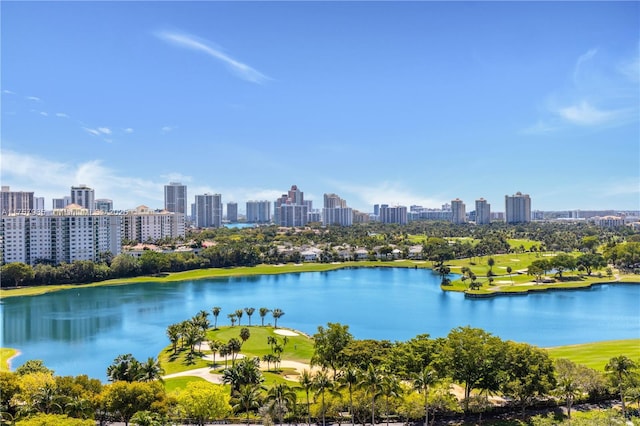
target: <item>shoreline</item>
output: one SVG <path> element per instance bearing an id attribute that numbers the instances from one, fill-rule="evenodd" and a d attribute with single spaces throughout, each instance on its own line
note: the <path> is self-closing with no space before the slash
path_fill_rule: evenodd
<path id="1" fill-rule="evenodd" d="M 568 291 L 587 290 L 594 286 L 607 285 L 617 285 L 619 284 L 636 285 L 640 284 L 640 282 L 623 282 L 616 280 L 616 281 L 584 283 L 584 285 L 574 286 L 561 286 L 563 287 L 555 286 L 545 285 L 540 288 L 528 288 L 516 291 L 504 291 L 498 290 L 489 292 L 475 293 L 464 291 L 465 298 L 472 299 L 483 299 L 504 296 L 526 296 L 532 294 L 559 291 Z"/>
<path id="2" fill-rule="evenodd" d="M 19 356 L 23 354 L 22 353 L 19 349 L 11 348 L 1 348 L 15 351 L 12 355 L 7 358 L 3 360 L 4 365 L 0 371 L 5 371 L 4 369 L 6 366 L 6 371 L 12 372 L 12 361 Z"/>
<path id="3" fill-rule="evenodd" d="M 325 272 L 350 268 L 396 268 L 434 270 L 424 261 L 404 259 L 400 260 L 380 261 L 355 261 L 324 263 L 286 264 L 262 264 L 250 267 L 244 266 L 224 268 L 215 268 L 197 269 L 188 271 L 164 273 L 160 276 L 143 276 L 113 279 L 83 284 L 70 284 L 48 285 L 0 289 L 0 300 L 11 297 L 36 296 L 48 293 L 72 289 L 97 287 L 102 286 L 114 286 L 145 283 L 152 283 L 161 284 L 165 283 L 209 279 L 256 276 L 263 275 L 274 275 L 309 272 Z M 589 282 L 578 285 L 569 283 L 565 284 L 557 284 L 552 287 L 547 285 L 543 288 L 530 288 L 514 291 L 502 291 L 470 293 L 466 290 L 444 286 L 440 286 L 442 291 L 463 292 L 469 299 L 501 296 L 526 295 L 537 291 L 585 289 L 593 285 L 614 284 L 640 284 L 640 276 L 630 275 L 629 280 L 619 279 L 615 281 L 597 282 Z"/>

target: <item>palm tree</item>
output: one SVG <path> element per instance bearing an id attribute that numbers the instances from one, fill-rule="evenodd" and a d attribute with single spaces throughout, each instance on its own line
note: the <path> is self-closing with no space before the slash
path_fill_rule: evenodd
<path id="1" fill-rule="evenodd" d="M 209 347 L 212 352 L 212 367 L 215 368 L 215 365 L 216 353 L 222 348 L 223 344 L 221 341 L 217 340 L 211 340 L 209 342 L 208 341 Z"/>
<path id="2" fill-rule="evenodd" d="M 621 400 L 623 419 L 626 415 L 626 410 L 624 394 L 625 387 L 624 384 L 625 379 L 631 375 L 633 370 L 637 368 L 636 363 L 626 356 L 622 355 L 611 358 L 605 367 L 605 371 L 614 374 L 614 384 L 617 384 L 618 389 Z"/>
<path id="3" fill-rule="evenodd" d="M 274 328 L 278 329 L 277 328 L 277 320 L 286 313 L 279 308 L 276 308 L 272 311 L 272 315 L 274 319 Z"/>
<path id="4" fill-rule="evenodd" d="M 355 422 L 355 418 L 353 408 L 353 393 L 358 384 L 360 371 L 355 367 L 350 366 L 345 369 L 341 374 L 338 379 L 339 384 L 338 389 L 347 389 L 349 394 L 350 404 L 350 414 L 352 422 L 352 426 L 354 426 Z"/>
<path id="5" fill-rule="evenodd" d="M 307 414 L 308 420 L 308 426 L 312 425 L 311 424 L 310 417 L 310 403 L 309 392 L 313 389 L 314 383 L 312 374 L 306 369 L 302 371 L 302 372 L 298 380 L 302 388 L 305 392 L 306 396 Z"/>
<path id="6" fill-rule="evenodd" d="M 390 398 L 397 397 L 401 396 L 402 390 L 399 380 L 395 375 L 389 374 L 383 375 L 381 394 L 385 396 L 385 406 L 386 422 L 388 426 L 389 422 L 389 406 Z"/>
<path id="7" fill-rule="evenodd" d="M 260 307 L 262 308 L 259 308 L 259 314 L 261 318 L 261 325 L 264 326 L 264 318 L 269 311 L 270 313 L 270 309 L 264 307 Z"/>
<path id="8" fill-rule="evenodd" d="M 138 381 L 148 382 L 156 380 L 162 381 L 162 375 L 164 374 L 164 370 L 161 366 L 158 360 L 150 356 L 147 361 L 140 364 L 139 368 Z"/>
<path id="9" fill-rule="evenodd" d="M 241 319 L 243 315 L 244 311 L 241 309 L 237 309 L 235 312 L 235 314 L 238 320 L 238 325 L 241 325 Z"/>
<path id="10" fill-rule="evenodd" d="M 232 356 L 232 365 L 235 365 L 236 355 L 240 352 L 242 344 L 241 343 L 237 338 L 232 338 L 228 341 L 227 346 L 229 347 L 230 353 Z"/>
<path id="11" fill-rule="evenodd" d="M 295 408 L 296 398 L 296 393 L 287 383 L 278 383 L 268 390 L 266 399 L 272 403 L 269 406 L 271 412 L 275 412 L 278 416 L 280 425 L 282 425 L 285 412 L 290 408 Z"/>
<path id="12" fill-rule="evenodd" d="M 236 320 L 236 315 L 235 313 L 231 313 L 226 316 L 230 319 L 231 323 L 232 328 L 235 324 Z"/>
<path id="13" fill-rule="evenodd" d="M 212 312 L 214 317 L 214 329 L 217 329 L 217 320 L 219 315 L 221 311 L 221 307 L 217 307 L 217 306 L 212 308 Z"/>
<path id="14" fill-rule="evenodd" d="M 333 393 L 333 384 L 325 368 L 321 371 L 316 373 L 313 380 L 313 387 L 316 391 L 314 397 L 321 396 L 322 410 L 322 425 L 325 426 L 326 425 L 325 418 L 325 392 L 330 391 L 328 392 Z"/>
<path id="15" fill-rule="evenodd" d="M 242 340 L 242 344 L 247 341 L 250 337 L 250 332 L 248 328 L 244 327 L 240 329 L 240 337 Z"/>
<path id="16" fill-rule="evenodd" d="M 511 273 L 512 273 L 512 269 L 511 266 L 507 266 L 506 269 L 506 271 L 509 275 L 511 282 L 512 286 L 513 285 L 513 281 Z"/>
<path id="17" fill-rule="evenodd" d="M 378 396 L 380 396 L 382 390 L 383 376 L 380 371 L 373 366 L 373 364 L 369 364 L 368 369 L 364 372 L 358 385 L 367 391 L 371 400 L 371 419 L 372 425 L 375 425 L 375 401 Z"/>
<path id="18" fill-rule="evenodd" d="M 251 317 L 255 311 L 255 308 L 251 307 L 245 307 L 244 310 L 248 317 L 249 322 L 249 326 L 251 326 Z"/>
<path id="19" fill-rule="evenodd" d="M 177 344 L 179 340 L 181 335 L 180 330 L 181 329 L 180 324 L 172 324 L 167 327 L 166 333 L 172 345 L 174 355 L 176 354 L 177 350 Z"/>
<path id="20" fill-rule="evenodd" d="M 561 379 L 556 389 L 558 393 L 565 398 L 566 405 L 567 409 L 567 417 L 571 420 L 571 408 L 576 395 L 580 395 L 582 393 L 581 389 L 579 385 L 574 378 L 568 376 Z"/>
<path id="21" fill-rule="evenodd" d="M 231 353 L 228 343 L 220 347 L 219 352 L 221 357 L 224 357 L 225 363 L 225 369 L 227 368 L 228 362 L 228 357 Z"/>
<path id="22" fill-rule="evenodd" d="M 487 261 L 487 263 L 489 267 L 489 272 L 492 272 L 492 269 L 495 264 L 495 260 L 491 257 L 489 257 Z"/>
<path id="23" fill-rule="evenodd" d="M 429 414 L 428 401 L 429 387 L 437 382 L 437 376 L 435 370 L 429 367 L 425 367 L 422 371 L 414 376 L 414 389 L 418 390 L 419 392 L 424 393 L 425 415 L 425 426 L 428 425 Z"/>
<path id="24" fill-rule="evenodd" d="M 246 420 L 248 426 L 249 424 L 249 414 L 251 410 L 259 408 L 261 399 L 260 394 L 260 388 L 256 385 L 252 384 L 242 386 L 233 399 L 235 403 L 232 408 L 237 411 L 241 408 L 245 410 L 246 416 Z"/>

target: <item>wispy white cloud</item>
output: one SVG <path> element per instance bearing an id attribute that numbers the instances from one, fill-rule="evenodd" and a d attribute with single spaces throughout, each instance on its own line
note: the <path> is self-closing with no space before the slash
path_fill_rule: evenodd
<path id="1" fill-rule="evenodd" d="M 99 136 L 100 134 L 101 133 L 97 130 L 85 127 L 81 128 L 90 134 L 95 136 Z"/>
<path id="2" fill-rule="evenodd" d="M 40 115 L 45 116 L 45 117 L 49 115 L 47 112 L 43 111 L 39 112 Z"/>
<path id="3" fill-rule="evenodd" d="M 55 117 L 64 118 L 69 118 L 69 115 L 65 113 L 59 112 L 55 114 L 57 116 Z"/>
<path id="4" fill-rule="evenodd" d="M 549 94 L 544 115 L 533 125 L 521 131 L 525 134 L 542 134 L 569 128 L 573 126 L 607 127 L 624 125 L 638 121 L 638 84 L 640 80 L 640 62 L 637 52 L 631 57 L 611 59 L 609 53 L 601 48 L 591 48 L 577 58 L 572 71 L 572 83 L 565 87 L 561 87 Z"/>
<path id="5" fill-rule="evenodd" d="M 574 124 L 586 126 L 594 126 L 613 123 L 622 119 L 630 112 L 627 110 L 608 110 L 598 109 L 585 100 L 579 103 L 558 109 L 557 113 L 565 120 Z"/>
<path id="6" fill-rule="evenodd" d="M 209 43 L 203 40 L 193 36 L 179 33 L 169 32 L 160 32 L 155 35 L 162 40 L 176 45 L 182 47 L 202 52 L 222 62 L 234 73 L 239 77 L 250 82 L 261 84 L 270 78 L 250 66 L 231 57 Z"/>
<path id="7" fill-rule="evenodd" d="M 127 134 L 130 134 L 134 132 L 134 129 L 132 128 L 127 128 L 123 129 L 123 132 Z"/>
<path id="8" fill-rule="evenodd" d="M 374 204 L 404 205 L 408 207 L 411 205 L 421 205 L 424 207 L 439 208 L 447 201 L 439 199 L 426 197 L 422 194 L 415 193 L 409 190 L 406 183 L 385 181 L 363 185 L 350 184 L 338 181 L 332 182 L 334 187 L 340 191 L 339 195 L 349 199 L 349 204 L 369 211 Z"/>
<path id="9" fill-rule="evenodd" d="M 110 198 L 114 200 L 116 209 L 126 209 L 133 208 L 141 204 L 145 204 L 152 208 L 161 208 L 163 204 L 163 182 L 122 175 L 119 171 L 104 166 L 100 160 L 94 160 L 77 163 L 67 162 L 57 162 L 33 155 L 2 149 L 0 153 L 2 160 L 1 177 L 4 184 L 17 188 L 35 190 L 37 196 L 43 196 L 47 199 L 58 197 L 68 194 L 71 185 L 81 183 L 86 184 L 94 189 L 98 198 Z M 59 176 L 65 176 L 64 180 Z"/>
<path id="10" fill-rule="evenodd" d="M 186 184 L 192 181 L 192 177 L 178 172 L 171 172 L 164 174 L 163 174 L 159 176 L 168 182 L 178 182 Z"/>
<path id="11" fill-rule="evenodd" d="M 16 93 L 12 91 L 7 89 L 3 89 L 3 93 L 6 94 L 15 95 Z"/>
<path id="12" fill-rule="evenodd" d="M 176 127 L 169 126 L 165 126 L 161 128 L 161 132 L 165 134 L 170 132 L 174 130 L 175 128 Z"/>
<path id="13" fill-rule="evenodd" d="M 32 101 L 36 102 L 40 102 L 42 101 L 39 97 L 33 96 L 27 96 L 26 99 Z"/>
<path id="14" fill-rule="evenodd" d="M 110 135 L 112 132 L 109 128 L 105 127 L 100 127 L 96 129 L 101 133 L 103 134 Z"/>

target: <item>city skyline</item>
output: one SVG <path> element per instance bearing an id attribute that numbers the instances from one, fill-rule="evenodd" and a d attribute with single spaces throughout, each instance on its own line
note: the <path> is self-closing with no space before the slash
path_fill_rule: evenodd
<path id="1" fill-rule="evenodd" d="M 163 187 L 173 181 L 187 185 L 189 205 L 197 194 L 222 194 L 223 202 L 257 200 L 275 200 L 293 183 L 304 189 L 306 198 L 320 204 L 324 193 L 339 193 L 354 209 L 369 212 L 374 204 L 437 207 L 459 197 L 470 211 L 473 201 L 483 197 L 499 212 L 505 195 L 520 191 L 531 195 L 533 210 L 639 209 L 640 204 L 639 61 L 638 2 L 580 3 L 443 3 L 439 2 L 375 3 L 122 2 L 110 3 L 72 2 L 7 2 L 2 6 L 2 184 L 49 199 L 67 196 L 71 185 L 87 184 L 99 198 L 113 199 L 115 209 L 163 206 Z"/>

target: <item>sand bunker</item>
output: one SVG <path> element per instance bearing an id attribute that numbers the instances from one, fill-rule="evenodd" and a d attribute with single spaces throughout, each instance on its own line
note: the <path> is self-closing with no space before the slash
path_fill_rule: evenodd
<path id="1" fill-rule="evenodd" d="M 282 329 L 278 329 L 274 330 L 274 333 L 285 336 L 298 336 L 299 334 L 290 330 Z"/>

